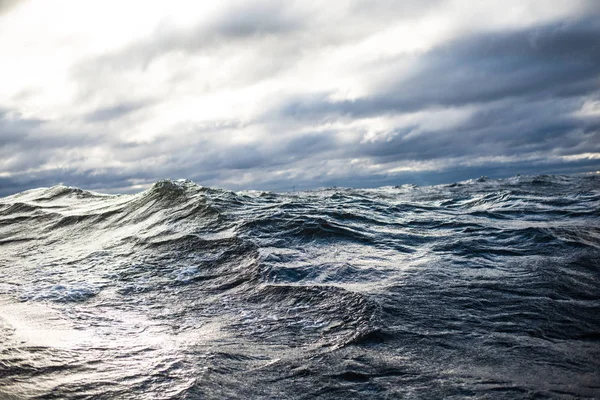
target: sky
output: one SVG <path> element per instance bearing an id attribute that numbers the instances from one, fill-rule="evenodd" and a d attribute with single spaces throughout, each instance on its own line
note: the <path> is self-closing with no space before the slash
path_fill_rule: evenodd
<path id="1" fill-rule="evenodd" d="M 285 191 L 332 186 L 373 187 L 411 183 L 422 185 L 453 182 L 481 176 L 504 177 L 520 174 L 551 174 L 596 173 L 600 168 L 600 1 L 566 0 L 457 0 L 223 1 L 122 1 L 0 0 L 0 197 L 35 187 L 63 184 L 108 193 L 129 193 L 143 190 L 157 180 L 187 178 L 201 185 L 236 190 L 248 189 Z"/>

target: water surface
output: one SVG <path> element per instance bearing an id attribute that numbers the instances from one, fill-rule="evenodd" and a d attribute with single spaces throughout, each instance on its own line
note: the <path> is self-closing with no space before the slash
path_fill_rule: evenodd
<path id="1" fill-rule="evenodd" d="M 600 398 L 600 178 L 595 176 L 521 176 L 503 180 L 482 179 L 432 187 L 405 186 L 363 190 L 337 188 L 296 193 L 232 192 L 202 187 L 188 181 L 160 181 L 144 192 L 133 195 L 105 195 L 63 186 L 37 189 L 0 199 L 0 398 L 79 399 L 333 398 Z"/>

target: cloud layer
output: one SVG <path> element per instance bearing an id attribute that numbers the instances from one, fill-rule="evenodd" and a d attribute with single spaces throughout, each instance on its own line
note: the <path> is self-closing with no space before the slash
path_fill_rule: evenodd
<path id="1" fill-rule="evenodd" d="M 478 3 L 460 1 L 345 1 L 325 6 L 321 2 L 230 1 L 208 6 L 182 2 L 138 2 L 16 1 L 0 2 L 0 44 L 5 62 L 0 65 L 0 195 L 60 183 L 109 192 L 129 192 L 142 189 L 157 179 L 186 177 L 204 185 L 238 189 L 286 190 L 334 185 L 364 187 L 406 183 L 428 184 L 461 180 L 480 175 L 505 176 L 520 173 L 574 173 L 600 170 L 600 4 L 595 1 L 555 1 L 551 7 L 544 1 L 505 1 Z"/>

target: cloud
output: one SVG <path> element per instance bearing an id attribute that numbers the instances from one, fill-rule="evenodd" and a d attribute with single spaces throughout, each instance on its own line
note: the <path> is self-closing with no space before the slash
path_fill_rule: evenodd
<path id="1" fill-rule="evenodd" d="M 156 59 L 176 53 L 198 54 L 217 51 L 224 46 L 231 49 L 238 45 L 250 44 L 255 46 L 257 41 L 267 39 L 274 36 L 280 37 L 299 30 L 303 27 L 305 19 L 293 5 L 278 1 L 260 1 L 251 3 L 238 2 L 226 9 L 216 13 L 210 20 L 202 20 L 195 25 L 183 27 L 164 21 L 145 39 L 90 59 L 77 66 L 76 74 L 84 74 L 94 71 L 121 70 L 125 68 L 145 69 Z"/>
<path id="2" fill-rule="evenodd" d="M 90 122 L 108 121 L 112 120 L 117 119 L 131 113 L 144 107 L 146 105 L 142 103 L 123 102 L 118 104 L 105 107 L 97 109 L 89 113 L 84 117 L 85 121 Z"/>
<path id="3" fill-rule="evenodd" d="M 485 33 L 455 40 L 441 45 L 414 60 L 412 55 L 403 55 L 389 62 L 385 75 L 372 77 L 379 81 L 374 94 L 358 99 L 338 101 L 331 99 L 331 93 L 313 94 L 290 99 L 276 110 L 281 114 L 297 118 L 321 118 L 331 114 L 356 117 L 403 112 L 439 107 L 457 107 L 475 103 L 483 103 L 512 98 L 566 97 L 586 95 L 595 92 L 600 76 L 600 47 L 597 42 L 600 35 L 600 24 L 596 18 L 581 21 L 557 23 L 510 32 L 499 32 Z M 396 73 L 401 63 L 412 63 L 411 71 L 396 78 Z"/>
<path id="4" fill-rule="evenodd" d="M 520 173 L 583 172 L 600 168 L 600 6 L 594 1 L 555 1 L 552 8 L 536 0 L 518 2 L 509 8 L 505 2 L 427 1 L 341 1 L 324 6 L 316 2 L 236 1 L 211 4 L 133 2 L 122 5 L 118 2 L 64 3 L 77 18 L 62 19 L 45 3 L 27 3 L 4 14 L 0 42 L 6 61 L 0 81 L 0 195 L 35 186 L 63 183 L 98 190 L 131 192 L 162 178 L 191 178 L 205 185 L 239 189 L 285 190 L 333 185 L 360 186 L 455 181 L 481 175 L 498 176 Z"/>

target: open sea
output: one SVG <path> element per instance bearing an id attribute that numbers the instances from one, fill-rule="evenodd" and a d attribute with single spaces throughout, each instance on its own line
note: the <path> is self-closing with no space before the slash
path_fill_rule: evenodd
<path id="1" fill-rule="evenodd" d="M 423 187 L 408 185 L 370 189 L 333 188 L 293 193 L 233 192 L 199 186 L 190 181 L 160 181 L 144 192 L 130 195 L 106 195 L 64 186 L 35 189 L 0 199 L 0 399 L 482 399 L 600 399 L 600 175 L 554 176 L 542 175 L 495 180 L 484 178 L 446 185 Z"/>

